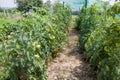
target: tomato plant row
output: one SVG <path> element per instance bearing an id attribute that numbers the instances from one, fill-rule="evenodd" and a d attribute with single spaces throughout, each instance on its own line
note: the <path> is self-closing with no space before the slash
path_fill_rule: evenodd
<path id="1" fill-rule="evenodd" d="M 84 6 L 81 10 L 77 20 L 76 21 L 76 30 L 77 28 L 80 32 L 80 37 L 79 39 L 81 52 L 82 50 L 86 58 L 90 61 L 92 68 L 96 71 L 97 75 L 97 79 L 100 80 L 120 80 L 120 18 L 114 16 L 117 15 L 119 13 L 120 15 L 119 11 L 115 12 L 112 9 L 114 6 L 112 8 L 108 8 L 107 3 L 106 3 L 99 5 L 100 4 L 95 4 L 88 8 L 84 8 Z M 118 9 L 115 10 L 119 10 L 120 8 L 120 7 L 114 7 Z M 118 5 L 118 3 L 114 5 Z M 112 11 L 112 15 L 111 13 Z"/>
<path id="2" fill-rule="evenodd" d="M 8 78 L 11 80 L 46 80 L 47 78 L 46 73 L 46 69 L 48 62 L 49 61 L 54 57 L 56 56 L 58 51 L 62 48 L 62 44 L 65 40 L 66 42 L 66 38 L 68 31 L 67 31 L 69 23 L 70 23 L 71 15 L 70 9 L 66 6 L 58 3 L 59 4 L 55 4 L 53 9 L 53 13 L 51 14 L 48 7 L 34 8 L 33 9 L 31 13 L 22 19 L 13 24 L 5 24 L 5 27 L 1 30 L 0 39 L 0 62 L 3 64 L 0 64 L 3 68 L 3 74 L 0 74 L 0 78 L 1 80 L 7 78 Z"/>

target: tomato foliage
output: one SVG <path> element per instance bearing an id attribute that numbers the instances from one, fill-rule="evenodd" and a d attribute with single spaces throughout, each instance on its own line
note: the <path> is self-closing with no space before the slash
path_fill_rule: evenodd
<path id="1" fill-rule="evenodd" d="M 42 8 L 44 7 L 38 8 L 33 8 L 32 12 L 24 18 L 20 20 L 13 24 L 5 24 L 5 26 L 0 35 L 0 53 L 1 57 L 0 62 L 3 64 L 0 64 L 4 69 L 3 70 L 4 73 L 0 79 L 10 78 L 8 79 L 12 80 L 20 80 L 18 79 L 25 80 L 45 80 L 47 79 L 46 72 L 46 68 L 49 61 L 56 56 L 52 56 L 54 55 L 62 48 L 62 44 L 65 40 L 66 42 L 66 37 L 68 32 L 66 30 L 70 22 L 71 21 L 69 21 L 71 17 L 70 10 L 68 7 L 62 4 L 60 4 L 54 6 L 54 10 L 53 14 L 50 13 L 48 8 Z"/>
<path id="2" fill-rule="evenodd" d="M 76 21 L 76 30 L 77 28 L 80 32 L 80 36 L 79 40 L 80 44 L 80 48 L 83 52 L 85 57 L 90 61 L 92 68 L 96 71 L 97 77 L 98 80 L 120 80 L 120 19 L 115 17 L 113 16 L 115 15 L 108 15 L 107 11 L 111 9 L 107 9 L 106 5 L 99 6 L 95 4 L 89 8 L 82 8 L 79 15 L 77 20 Z"/>

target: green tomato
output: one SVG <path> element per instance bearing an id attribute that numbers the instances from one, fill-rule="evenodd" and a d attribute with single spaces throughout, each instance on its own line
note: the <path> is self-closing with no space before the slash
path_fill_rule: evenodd
<path id="1" fill-rule="evenodd" d="M 16 46 L 16 49 L 20 50 L 21 48 L 21 47 L 18 43 Z"/>
<path id="2" fill-rule="evenodd" d="M 48 28 L 45 30 L 48 32 L 50 32 L 50 29 Z"/>
<path id="3" fill-rule="evenodd" d="M 36 41 L 32 43 L 32 47 L 33 45 L 34 47 L 39 43 Z"/>
<path id="4" fill-rule="evenodd" d="M 14 35 L 16 33 L 12 32 L 11 31 L 10 35 Z"/>
<path id="5" fill-rule="evenodd" d="M 36 48 L 39 48 L 37 49 L 41 48 L 41 45 L 36 45 Z"/>
<path id="6" fill-rule="evenodd" d="M 55 39 L 55 37 L 56 36 L 52 35 L 50 37 L 51 40 Z"/>
<path id="7" fill-rule="evenodd" d="M 8 35 L 8 39 L 12 39 L 12 36 L 10 35 Z"/>
<path id="8" fill-rule="evenodd" d="M 41 57 L 37 54 L 33 56 L 36 57 L 38 59 Z"/>

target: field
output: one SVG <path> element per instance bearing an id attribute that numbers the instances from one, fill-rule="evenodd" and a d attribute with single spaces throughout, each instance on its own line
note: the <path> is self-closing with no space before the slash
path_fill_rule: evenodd
<path id="1" fill-rule="evenodd" d="M 73 15 L 70 7 L 64 3 L 56 3 L 52 5 L 45 4 L 40 0 L 34 0 L 31 2 L 22 0 L 24 2 L 18 1 L 19 5 L 17 9 L 9 10 L 9 16 L 6 16 L 0 13 L 0 80 L 120 80 L 120 20 L 119 16 L 120 12 L 119 2 L 110 7 L 107 2 L 96 3 L 90 6 L 91 7 L 84 6 L 79 10 L 79 15 Z"/>

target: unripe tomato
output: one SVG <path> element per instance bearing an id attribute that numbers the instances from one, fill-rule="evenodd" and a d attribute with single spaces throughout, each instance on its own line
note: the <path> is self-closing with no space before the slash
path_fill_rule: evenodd
<path id="1" fill-rule="evenodd" d="M 18 43 L 16 46 L 16 50 L 17 48 L 18 50 L 22 48 L 21 47 Z"/>
<path id="2" fill-rule="evenodd" d="M 8 39 L 11 39 L 13 37 L 10 35 L 8 35 Z"/>
<path id="3" fill-rule="evenodd" d="M 51 40 L 55 39 L 55 36 L 51 35 L 50 38 Z"/>
<path id="4" fill-rule="evenodd" d="M 42 45 L 35 45 L 37 46 L 35 47 L 39 49 L 41 46 Z"/>
<path id="5" fill-rule="evenodd" d="M 34 57 L 38 58 L 37 59 L 41 57 L 37 54 L 38 55 L 34 55 Z"/>

